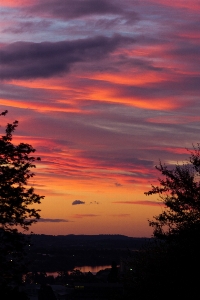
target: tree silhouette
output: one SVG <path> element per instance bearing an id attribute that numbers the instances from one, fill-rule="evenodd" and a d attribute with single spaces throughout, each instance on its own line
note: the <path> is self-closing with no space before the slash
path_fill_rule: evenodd
<path id="1" fill-rule="evenodd" d="M 19 229 L 28 230 L 31 224 L 37 221 L 40 217 L 39 210 L 32 207 L 33 204 L 39 204 L 44 197 L 39 195 L 34 192 L 34 188 L 29 185 L 29 179 L 33 177 L 34 175 L 31 168 L 35 168 L 35 161 L 40 160 L 40 158 L 36 158 L 30 155 L 36 151 L 30 144 L 22 143 L 15 145 L 12 143 L 13 133 L 18 125 L 18 121 L 14 121 L 12 124 L 8 123 L 5 130 L 5 134 L 0 139 L 0 271 L 0 287 L 4 286 L 9 281 L 16 280 L 22 270 L 22 264 L 26 241 L 25 236 L 19 233 Z M 4 111 L 0 115 L 5 116 L 8 111 Z"/>
<path id="2" fill-rule="evenodd" d="M 158 179 L 160 184 L 159 186 L 152 186 L 151 190 L 144 193 L 147 195 L 158 194 L 161 201 L 165 206 L 165 210 L 148 223 L 154 228 L 154 236 L 158 238 L 164 239 L 173 237 L 200 229 L 200 157 L 200 144 L 197 144 L 197 147 L 190 151 L 190 155 L 189 160 L 181 165 L 177 164 L 173 170 L 161 163 L 155 168 L 161 173 L 162 177 Z"/>
<path id="3" fill-rule="evenodd" d="M 155 168 L 161 173 L 158 186 L 152 185 L 152 189 L 148 192 L 145 192 L 146 195 L 158 195 L 160 200 L 165 206 L 162 212 L 149 221 L 149 225 L 153 227 L 153 239 L 146 245 L 133 257 L 131 266 L 134 271 L 133 276 L 128 279 L 127 290 L 127 299 L 144 299 L 154 300 L 161 299 L 170 299 L 173 295 L 177 295 L 181 299 L 195 299 L 199 293 L 199 280 L 200 260 L 199 254 L 200 252 L 200 245 L 199 241 L 200 237 L 200 143 L 190 152 L 189 159 L 181 165 L 177 164 L 173 167 L 167 166 L 161 163 Z"/>
<path id="4" fill-rule="evenodd" d="M 200 233 L 200 144 L 197 144 L 190 153 L 189 159 L 181 165 L 177 164 L 172 168 L 160 163 L 156 168 L 161 174 L 161 178 L 158 179 L 160 185 L 156 186 L 152 185 L 152 189 L 144 194 L 149 195 L 156 194 L 165 206 L 162 212 L 149 221 L 149 225 L 153 227 L 153 235 L 155 239 L 139 253 L 134 259 L 133 267 L 135 271 L 135 281 L 133 291 L 130 292 L 130 296 L 135 295 L 136 299 L 158 299 L 162 298 L 167 299 L 172 296 L 172 292 L 180 298 L 183 299 L 187 298 L 194 299 L 199 292 L 199 279 L 198 275 L 200 267 L 200 257 L 199 259 L 200 245 L 199 241 Z"/>

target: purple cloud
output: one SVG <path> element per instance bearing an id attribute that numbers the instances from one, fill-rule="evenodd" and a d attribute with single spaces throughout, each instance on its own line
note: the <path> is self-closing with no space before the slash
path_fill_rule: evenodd
<path id="1" fill-rule="evenodd" d="M 76 218 L 81 218 L 79 219 L 84 218 L 89 218 L 87 217 L 91 218 L 90 217 L 94 218 L 92 217 L 97 217 L 100 215 L 92 214 L 76 214 L 71 217 Z"/>
<path id="2" fill-rule="evenodd" d="M 70 19 L 77 18 L 89 15 L 95 15 L 116 14 L 120 14 L 121 12 L 120 7 L 121 9 L 120 5 L 117 5 L 111 1 L 101 0 L 83 0 L 85 1 L 79 0 L 72 0 L 74 1 L 66 0 L 59 0 L 55 1 L 41 1 L 43 2 L 37 1 L 33 2 L 33 4 L 30 8 L 30 12 L 39 14 L 37 13 L 45 12 L 45 15 L 55 16 L 60 17 L 64 19 Z"/>
<path id="3" fill-rule="evenodd" d="M 72 65 L 79 62 L 88 62 L 100 60 L 106 57 L 124 43 L 129 44 L 134 42 L 134 38 L 124 37 L 119 35 L 115 35 L 112 37 L 99 36 L 92 38 L 81 39 L 73 41 L 49 42 L 36 43 L 32 42 L 16 42 L 5 46 L 0 49 L 0 79 L 11 79 L 15 78 L 20 79 L 26 79 L 42 77 L 46 78 L 64 73 L 68 73 Z"/>
<path id="4" fill-rule="evenodd" d="M 54 223 L 69 222 L 71 221 L 65 219 L 61 219 L 47 218 L 41 218 L 36 222 L 41 222 L 46 223 L 47 222 Z"/>

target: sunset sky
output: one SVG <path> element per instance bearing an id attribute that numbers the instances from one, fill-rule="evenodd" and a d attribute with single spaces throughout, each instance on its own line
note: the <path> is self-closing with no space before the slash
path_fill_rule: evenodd
<path id="1" fill-rule="evenodd" d="M 153 230 L 148 225 L 148 220 L 162 211 L 163 207 L 157 200 L 156 196 L 148 197 L 143 194 L 151 188 L 151 183 L 156 183 L 159 173 L 154 169 L 160 160 L 164 163 L 172 165 L 188 158 L 187 150 L 200 141 L 200 0 L 142 0 L 0 0 L 0 111 L 7 109 L 10 113 L 0 119 L 0 134 L 4 130 L 6 123 L 18 120 L 19 126 L 16 132 L 14 142 L 28 142 L 37 150 L 36 155 L 41 157 L 41 162 L 37 162 L 36 175 L 31 182 L 37 193 L 46 197 L 40 206 L 42 219 L 30 229 L 35 233 L 54 234 L 121 234 L 138 237 L 151 236 Z"/>

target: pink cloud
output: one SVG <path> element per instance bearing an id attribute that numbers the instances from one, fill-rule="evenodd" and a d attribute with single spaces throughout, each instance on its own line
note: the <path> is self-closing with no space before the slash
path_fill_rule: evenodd
<path id="1" fill-rule="evenodd" d="M 119 218 L 123 217 L 121 218 L 125 217 L 129 217 L 131 215 L 129 214 L 111 214 L 108 216 L 117 217 L 121 217 Z"/>
<path id="2" fill-rule="evenodd" d="M 72 215 L 72 218 L 88 218 L 93 217 L 91 218 L 96 217 L 97 217 L 100 215 L 92 214 L 76 214 Z"/>
<path id="3" fill-rule="evenodd" d="M 137 205 L 141 205 L 156 206 L 161 206 L 165 205 L 161 202 L 153 201 L 148 201 L 143 200 L 139 201 L 116 201 L 111 203 L 118 204 L 124 204 Z"/>

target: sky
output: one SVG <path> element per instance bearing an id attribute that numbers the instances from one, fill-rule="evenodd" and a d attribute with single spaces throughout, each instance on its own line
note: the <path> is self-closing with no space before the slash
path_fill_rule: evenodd
<path id="1" fill-rule="evenodd" d="M 156 196 L 147 197 L 143 193 L 151 189 L 151 184 L 156 184 L 159 174 L 155 167 L 161 161 L 169 166 L 188 158 L 187 150 L 199 142 L 200 116 L 200 2 L 196 0 L 142 0 L 0 0 L 0 111 L 7 109 L 9 113 L 0 120 L 2 134 L 7 123 L 18 119 L 19 125 L 14 136 L 14 143 L 27 142 L 37 150 L 36 155 L 41 157 L 30 183 L 37 193 L 46 197 L 37 208 L 41 209 L 41 220 L 31 227 L 32 232 L 40 234 L 121 234 L 137 237 L 150 237 L 153 231 L 147 222 L 165 209 Z"/>

